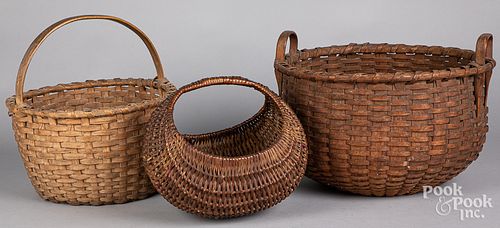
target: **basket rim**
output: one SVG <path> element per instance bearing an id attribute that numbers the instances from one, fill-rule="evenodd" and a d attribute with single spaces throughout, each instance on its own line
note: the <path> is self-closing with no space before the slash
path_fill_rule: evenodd
<path id="1" fill-rule="evenodd" d="M 18 105 L 16 103 L 16 96 L 14 95 L 7 98 L 5 102 L 9 112 L 9 116 L 15 115 L 17 113 L 23 113 L 28 115 L 53 118 L 75 119 L 80 118 L 88 118 L 108 116 L 119 114 L 128 113 L 144 109 L 158 105 L 165 98 L 158 95 L 158 98 L 149 100 L 144 100 L 140 102 L 117 106 L 93 109 L 86 111 L 66 111 L 60 110 L 54 111 L 34 109 L 25 103 Z M 123 85 L 129 85 L 150 86 L 154 88 L 159 88 L 156 79 L 132 78 L 114 78 L 112 79 L 87 80 L 83 82 L 75 82 L 58 84 L 53 86 L 47 86 L 30 90 L 25 93 L 25 98 L 28 98 L 49 93 L 55 93 L 67 90 Z M 161 85 L 161 89 L 165 92 L 166 96 L 170 93 L 174 92 L 177 88 L 168 80 L 164 80 L 164 83 Z"/>
<path id="2" fill-rule="evenodd" d="M 293 148 L 294 140 L 290 138 L 290 132 L 291 124 L 284 119 L 281 124 L 282 128 L 282 132 L 273 143 L 264 149 L 249 155 L 241 155 L 232 157 L 212 154 L 198 148 L 188 141 L 192 138 L 205 137 L 214 138 L 221 134 L 236 130 L 241 127 L 253 121 L 263 115 L 266 108 L 264 104 L 253 116 L 233 126 L 224 129 L 206 133 L 196 134 L 183 134 L 179 132 L 173 121 L 166 121 L 167 117 L 163 117 L 166 124 L 165 128 L 171 128 L 173 131 L 173 136 L 171 140 L 185 148 L 184 150 L 193 155 L 187 155 L 184 153 L 180 153 L 180 155 L 186 164 L 197 171 L 210 175 L 210 173 L 198 168 L 194 164 L 200 161 L 203 161 L 208 164 L 216 164 L 222 162 L 234 163 L 225 168 L 223 167 L 214 168 L 222 172 L 230 172 L 232 166 L 239 164 L 246 164 L 250 162 L 262 161 L 255 167 L 262 171 L 271 169 L 282 163 L 285 160 L 289 159 L 292 154 Z M 241 171 L 238 175 L 247 175 L 253 171 L 245 172 Z M 285 118 L 283 114 L 283 110 L 280 110 L 282 116 Z M 165 138 L 165 140 L 164 144 L 169 140 Z M 296 117 L 294 121 L 299 121 Z M 282 104 L 285 105 L 289 108 L 286 104 Z"/>
<path id="3" fill-rule="evenodd" d="M 284 119 L 281 120 L 281 126 L 284 133 L 279 135 L 277 139 L 269 146 L 264 149 L 257 152 L 249 155 L 229 156 L 215 155 L 208 152 L 200 149 L 191 143 L 190 140 L 192 139 L 215 138 L 221 135 L 237 130 L 242 127 L 249 124 L 257 119 L 262 115 L 265 114 L 264 112 L 269 104 L 265 102 L 257 112 L 249 118 L 237 124 L 223 129 L 205 133 L 197 134 L 184 134 L 180 132 L 177 128 L 173 119 L 168 123 L 174 130 L 173 134 L 182 139 L 178 142 L 185 145 L 191 152 L 203 157 L 220 161 L 245 162 L 250 159 L 255 159 L 255 158 L 264 156 L 267 157 L 268 152 L 274 153 L 278 153 L 280 146 L 279 146 L 283 141 L 284 135 L 287 131 L 288 125 Z M 284 118 L 283 110 L 281 110 L 279 104 L 275 104 L 279 110 L 279 114 Z M 283 157 L 279 160 L 283 160 L 289 157 Z"/>
<path id="4" fill-rule="evenodd" d="M 474 59 L 475 52 L 471 50 L 451 47 L 416 45 L 377 43 L 366 43 L 362 44 L 354 43 L 346 45 L 335 45 L 310 49 L 296 50 L 299 59 L 304 59 L 315 56 L 338 54 L 378 53 L 396 54 L 394 53 L 416 54 L 439 55 L 451 56 L 464 58 L 473 60 L 470 63 L 461 67 L 454 67 L 441 70 L 423 71 L 403 71 L 391 73 L 384 73 L 380 72 L 374 73 L 342 73 L 318 72 L 297 67 L 286 62 L 291 58 L 291 54 L 287 54 L 284 61 L 275 60 L 274 67 L 276 71 L 298 78 L 316 81 L 345 82 L 357 83 L 400 82 L 410 82 L 417 81 L 438 80 L 463 77 L 484 73 L 493 69 L 497 62 L 492 58 L 487 58 L 485 64 L 481 65 L 476 63 Z"/>

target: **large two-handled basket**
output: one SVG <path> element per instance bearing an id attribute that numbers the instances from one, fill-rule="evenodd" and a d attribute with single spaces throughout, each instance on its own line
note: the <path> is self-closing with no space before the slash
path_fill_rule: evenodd
<path id="1" fill-rule="evenodd" d="M 299 183 L 305 172 L 308 154 L 305 135 L 299 121 L 291 109 L 273 92 L 261 84 L 239 77 L 215 77 L 201 80 L 182 87 L 174 94 L 166 99 L 152 115 L 144 141 L 143 160 L 148 174 L 154 186 L 162 196 L 175 206 L 185 211 L 209 218 L 228 218 L 250 214 L 273 206 L 289 196 Z M 174 105 L 181 95 L 190 91 L 213 85 L 236 85 L 254 88 L 265 95 L 265 103 L 258 113 L 246 121 L 233 127 L 215 132 L 197 135 L 185 135 L 180 133 L 175 126 L 173 117 Z"/>
<path id="2" fill-rule="evenodd" d="M 291 31 L 284 31 L 278 39 L 274 66 L 281 97 L 291 106 L 298 116 L 307 135 L 310 152 L 306 175 L 319 182 L 347 191 L 364 195 L 389 196 L 417 193 L 426 185 L 434 186 L 444 183 L 457 175 L 478 157 L 486 138 L 488 109 L 486 103 L 489 83 L 495 63 L 492 57 L 492 34 L 482 34 L 477 41 L 476 51 L 436 46 L 393 44 L 354 44 L 299 50 L 297 35 Z M 290 43 L 290 54 L 285 54 L 288 39 Z"/>
<path id="3" fill-rule="evenodd" d="M 175 91 L 175 87 L 165 79 L 159 56 L 149 38 L 140 30 L 129 22 L 111 16 L 87 15 L 68 18 L 55 23 L 42 32 L 32 43 L 25 54 L 18 72 L 16 86 L 16 95 L 7 99 L 6 104 L 12 117 L 12 125 L 19 150 L 29 177 L 35 189 L 42 198 L 55 202 L 62 202 L 75 205 L 82 204 L 98 205 L 125 202 L 145 198 L 155 192 L 144 170 L 141 160 L 141 143 L 147 123 L 154 108 L 162 101 L 165 96 Z M 77 21 L 95 19 L 110 20 L 126 26 L 141 38 L 149 50 L 156 68 L 157 79 L 121 79 L 95 80 L 50 86 L 23 92 L 26 73 L 30 62 L 37 49 L 50 34 L 62 26 Z"/>

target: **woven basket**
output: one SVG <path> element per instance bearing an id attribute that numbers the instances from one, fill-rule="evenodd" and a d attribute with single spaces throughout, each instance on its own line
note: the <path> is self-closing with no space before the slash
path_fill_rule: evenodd
<path id="1" fill-rule="evenodd" d="M 110 16 L 87 15 L 64 19 L 47 28 L 33 41 L 22 60 L 17 77 L 16 88 L 16 95 L 7 99 L 6 104 L 12 117 L 12 125 L 19 150 L 29 177 L 38 194 L 43 198 L 55 202 L 62 202 L 75 205 L 84 204 L 98 205 L 125 202 L 145 198 L 155 192 L 144 171 L 141 161 L 141 141 L 145 131 L 145 125 L 154 109 L 166 95 L 175 91 L 174 86 L 164 79 L 163 71 L 159 57 L 153 45 L 144 33 L 130 23 L 118 18 Z M 29 63 L 37 49 L 50 34 L 62 26 L 76 21 L 99 19 L 114 21 L 127 27 L 137 34 L 147 46 L 155 64 L 158 80 L 144 79 L 117 79 L 90 81 L 56 85 L 23 92 L 25 78 Z"/>
<path id="2" fill-rule="evenodd" d="M 310 152 L 306 176 L 324 184 L 343 190 L 364 195 L 389 196 L 411 194 L 421 191 L 424 185 L 436 186 L 449 180 L 461 172 L 477 157 L 483 146 L 488 128 L 486 100 L 491 72 L 496 63 L 492 58 L 492 35 L 482 34 L 478 39 L 476 52 L 455 48 L 432 46 L 393 44 L 354 44 L 298 50 L 298 39 L 294 32 L 284 31 L 278 39 L 274 66 L 281 97 L 291 106 L 300 120 L 307 135 Z M 290 41 L 290 54 L 285 54 L 288 37 Z"/>
<path id="3" fill-rule="evenodd" d="M 198 81 L 183 87 L 170 97 L 153 113 L 144 138 L 144 159 L 146 170 L 155 188 L 171 203 L 184 211 L 211 218 L 225 218 L 241 216 L 259 211 L 273 206 L 288 196 L 297 186 L 304 174 L 307 161 L 307 150 L 305 134 L 298 120 L 289 107 L 274 93 L 265 86 L 240 77 L 217 77 Z M 256 115 L 236 126 L 216 132 L 198 135 L 182 135 L 176 128 L 173 121 L 174 104 L 183 93 L 213 85 L 236 85 L 252 87 L 265 95 L 265 104 Z"/>

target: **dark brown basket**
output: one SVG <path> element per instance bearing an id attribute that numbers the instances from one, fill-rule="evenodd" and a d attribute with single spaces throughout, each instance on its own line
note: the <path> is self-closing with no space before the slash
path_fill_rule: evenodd
<path id="1" fill-rule="evenodd" d="M 86 15 L 64 19 L 47 28 L 35 39 L 28 49 L 21 63 L 17 77 L 16 88 L 16 95 L 7 99 L 6 104 L 12 117 L 12 124 L 16 141 L 30 180 L 38 193 L 43 198 L 51 201 L 77 205 L 84 204 L 99 205 L 103 204 L 122 203 L 147 197 L 155 192 L 145 172 L 141 162 L 141 143 L 145 130 L 145 125 L 148 121 L 152 112 L 165 96 L 175 91 L 175 87 L 164 79 L 163 71 L 159 57 L 149 38 L 140 30 L 128 22 L 116 17 L 96 15 Z M 139 36 L 146 45 L 151 55 L 157 71 L 157 80 L 149 79 L 114 79 L 80 82 L 45 87 L 23 93 L 24 83 L 28 66 L 37 49 L 50 34 L 62 26 L 76 21 L 96 19 L 109 20 L 126 26 Z"/>
<path id="2" fill-rule="evenodd" d="M 158 192 L 173 205 L 187 212 L 211 218 L 225 218 L 241 216 L 259 211 L 273 206 L 288 196 L 297 186 L 304 174 L 307 161 L 307 146 L 304 132 L 298 120 L 289 107 L 274 93 L 265 86 L 240 77 L 216 77 L 201 80 L 180 88 L 175 94 L 167 98 L 152 115 L 144 141 L 143 158 L 147 173 Z M 237 85 L 251 87 L 265 94 L 265 103 L 258 113 L 246 121 L 236 126 L 216 132 L 198 135 L 182 135 L 175 127 L 173 117 L 174 106 L 178 98 L 184 93 L 212 85 Z"/>
<path id="3" fill-rule="evenodd" d="M 432 46 L 393 44 L 354 44 L 298 50 L 298 39 L 294 32 L 284 31 L 278 39 L 274 66 L 281 97 L 291 106 L 300 120 L 307 135 L 310 151 L 306 175 L 319 182 L 347 191 L 364 195 L 387 196 L 410 194 L 421 191 L 424 185 L 434 186 L 443 183 L 457 175 L 476 159 L 483 146 L 488 128 L 486 99 L 491 75 L 495 62 L 492 58 L 492 34 L 482 34 L 477 41 L 476 52 L 455 48 Z M 290 41 L 290 54 L 285 54 L 288 37 Z"/>

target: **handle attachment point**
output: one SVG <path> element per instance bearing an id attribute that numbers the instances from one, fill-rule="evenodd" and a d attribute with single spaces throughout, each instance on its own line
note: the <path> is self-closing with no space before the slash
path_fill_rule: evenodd
<path id="1" fill-rule="evenodd" d="M 479 116 L 483 108 L 486 108 L 488 92 L 490 82 L 492 74 L 492 70 L 491 70 L 479 75 L 474 78 L 474 86 L 476 105 L 476 116 Z M 493 55 L 493 35 L 488 33 L 483 33 L 485 34 L 480 35 L 478 39 L 476 44 L 475 61 L 478 65 L 485 65 L 488 59 L 492 59 Z M 481 92 L 484 91 L 484 100 L 485 101 L 481 102 Z"/>

